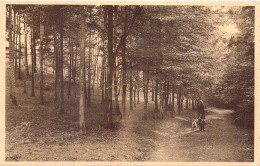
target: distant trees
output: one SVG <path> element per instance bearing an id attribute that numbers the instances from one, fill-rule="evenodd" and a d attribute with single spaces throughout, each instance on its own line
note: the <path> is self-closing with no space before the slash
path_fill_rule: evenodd
<path id="1" fill-rule="evenodd" d="M 239 32 L 233 36 L 229 38 L 226 44 L 226 49 L 228 52 L 224 57 L 222 63 L 226 66 L 224 69 L 225 73 L 219 82 L 215 87 L 213 93 L 214 98 L 209 97 L 212 101 L 221 106 L 231 108 L 236 110 L 237 116 L 236 114 L 237 121 L 243 125 L 244 127 L 253 126 L 254 108 L 254 17 L 254 7 L 243 7 L 239 8 L 235 7 L 228 11 L 230 17 L 235 23 L 238 28 Z"/>
<path id="2" fill-rule="evenodd" d="M 239 110 L 246 108 L 253 109 L 253 77 L 254 57 L 253 28 L 254 22 L 253 9 L 249 7 L 237 8 L 232 8 L 227 12 L 236 23 L 240 30 L 239 35 L 232 37 L 229 42 L 219 42 L 224 40 L 220 34 L 214 33 L 220 24 L 226 24 L 225 20 L 221 22 L 209 19 L 219 13 L 212 12 L 211 7 L 195 6 L 119 6 L 115 5 L 101 6 L 40 5 L 8 5 L 7 28 L 9 47 L 9 64 L 10 96 L 16 105 L 15 88 L 16 74 L 18 79 L 23 79 L 26 91 L 26 81 L 31 82 L 31 96 L 35 96 L 36 87 L 39 87 L 40 104 L 44 104 L 44 97 L 45 77 L 51 75 L 52 80 L 47 82 L 53 82 L 53 97 L 60 114 L 66 113 L 64 106 L 64 92 L 70 97 L 72 92 L 77 96 L 77 92 L 73 92 L 72 87 L 79 85 L 79 127 L 81 132 L 86 133 L 85 122 L 86 107 L 91 107 L 94 96 L 100 94 L 101 102 L 106 108 L 103 112 L 107 127 L 113 127 L 113 112 L 126 120 L 128 111 L 126 106 L 129 100 L 129 109 L 134 111 L 135 106 L 144 100 L 144 119 L 148 118 L 149 112 L 148 107 L 150 92 L 155 112 L 160 112 L 162 116 L 167 116 L 169 110 L 174 117 L 175 110 L 179 114 L 185 109 L 196 109 L 196 100 L 202 98 L 211 104 L 215 101 L 222 104 L 231 105 L 239 101 L 236 105 Z M 230 49 L 226 58 L 227 68 L 221 66 L 218 54 L 222 54 L 220 50 L 225 50 L 224 48 Z M 225 73 L 217 69 L 215 62 L 220 66 L 225 69 Z M 240 22 L 246 22 L 247 27 L 241 26 Z M 216 43 L 220 44 L 218 51 L 215 47 Z M 242 92 L 234 95 L 235 91 Z M 23 60 L 25 65 L 20 65 Z M 143 97 L 138 93 L 143 92 Z M 177 105 L 177 110 L 173 107 Z"/>

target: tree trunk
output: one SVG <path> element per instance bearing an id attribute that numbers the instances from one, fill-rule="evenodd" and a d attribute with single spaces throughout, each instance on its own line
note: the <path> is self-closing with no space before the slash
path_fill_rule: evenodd
<path id="1" fill-rule="evenodd" d="M 69 62 L 68 80 L 69 78 L 68 83 L 69 81 L 68 88 L 68 95 L 67 93 L 68 97 L 71 95 L 71 79 L 72 71 L 71 73 L 72 67 L 72 49 L 73 45 L 72 47 L 70 36 L 69 38 L 69 58 L 70 64 Z"/>
<path id="2" fill-rule="evenodd" d="M 134 107 L 136 107 L 136 91 L 137 87 L 136 82 L 136 78 L 135 76 L 134 89 Z"/>
<path id="3" fill-rule="evenodd" d="M 149 79 L 148 73 L 144 72 L 144 77 L 145 85 L 144 83 L 145 87 L 144 85 L 145 90 L 144 93 L 145 94 L 144 97 L 145 95 L 144 102 L 144 119 L 146 120 L 147 119 L 148 111 L 148 93 Z"/>
<path id="4" fill-rule="evenodd" d="M 9 9 L 9 20 L 8 18 L 9 24 L 8 31 L 9 31 L 8 35 L 9 41 L 9 68 L 10 84 L 10 96 L 13 105 L 17 105 L 17 103 L 15 91 L 15 76 L 14 59 L 14 53 L 15 55 L 14 48 L 14 40 L 12 40 L 12 32 L 13 30 L 13 37 L 15 40 L 15 33 L 14 29 L 12 29 L 12 7 L 10 4 Z M 15 14 L 14 16 L 14 26 L 15 24 Z"/>
<path id="5" fill-rule="evenodd" d="M 107 33 L 108 41 L 107 45 L 108 53 L 107 76 L 107 100 L 106 98 L 107 103 L 106 107 L 107 119 L 107 127 L 109 127 L 109 128 L 113 126 L 112 115 L 112 83 L 113 79 L 114 65 L 115 59 L 113 53 L 113 15 L 113 7 L 114 6 L 110 5 L 108 7 L 107 5 L 108 23 L 108 29 Z"/>
<path id="6" fill-rule="evenodd" d="M 127 81 L 127 72 L 126 55 L 126 39 L 127 23 L 127 6 L 125 6 L 124 9 L 125 9 L 124 12 L 124 20 L 123 35 L 124 37 L 122 41 L 122 112 L 123 120 L 126 120 L 126 111 L 125 107 L 126 109 L 125 103 L 126 105 L 126 97 Z"/>
<path id="7" fill-rule="evenodd" d="M 81 23 L 81 29 L 80 52 L 80 98 L 79 115 L 79 128 L 81 133 L 86 133 L 85 120 L 85 101 L 86 93 L 85 95 L 86 78 L 85 78 L 86 76 L 84 70 L 85 72 L 84 66 L 85 68 L 85 18 L 84 14 L 82 14 Z"/>
<path id="8" fill-rule="evenodd" d="M 32 67 L 31 65 L 32 70 L 31 79 L 32 79 L 31 88 L 31 96 L 35 97 L 33 96 L 35 96 L 34 87 L 34 51 L 35 47 L 34 43 L 35 45 L 34 38 L 34 27 L 32 27 L 31 30 L 31 61 Z"/>
<path id="9" fill-rule="evenodd" d="M 28 24 L 24 23 L 24 27 L 25 39 L 25 43 L 24 41 L 25 45 L 25 69 L 26 77 L 29 78 L 29 74 L 28 63 L 28 59 L 27 44 L 27 25 Z"/>
<path id="10" fill-rule="evenodd" d="M 164 87 L 163 83 L 159 84 L 160 87 L 158 88 L 160 89 L 159 92 L 160 90 L 159 95 L 159 100 L 160 102 L 159 107 L 159 111 L 161 115 L 162 118 L 164 118 L 164 89 L 163 91 Z"/>
<path id="11" fill-rule="evenodd" d="M 36 64 L 36 58 L 37 60 L 36 53 L 36 37 L 34 36 L 36 34 L 36 30 L 34 26 L 33 31 L 33 37 L 34 35 L 33 39 L 33 47 L 34 45 L 33 53 L 33 57 L 34 55 L 33 60 L 33 68 L 34 66 L 33 70 L 35 74 L 37 72 L 36 67 L 37 67 Z"/>
<path id="12" fill-rule="evenodd" d="M 92 82 L 92 89 L 91 87 L 93 95 L 95 94 L 95 84 L 96 70 L 96 57 L 98 56 L 95 56 L 95 47 L 93 47 L 92 50 L 93 50 L 92 53 L 92 62 L 91 60 L 92 64 L 92 75 L 93 73 Z"/>
<path id="13" fill-rule="evenodd" d="M 133 108 L 133 87 L 132 74 L 132 69 L 130 69 L 129 73 L 130 77 L 129 82 L 130 80 L 130 86 L 129 84 L 130 88 L 129 86 L 130 90 L 130 109 L 132 112 Z M 131 68 L 131 64 L 130 62 L 130 66 Z"/>
<path id="14" fill-rule="evenodd" d="M 120 115 L 122 119 L 122 114 L 121 114 L 119 105 L 118 96 L 118 80 L 117 73 L 118 72 L 114 71 L 114 89 L 115 103 L 115 113 L 116 115 Z"/>
<path id="15" fill-rule="evenodd" d="M 180 86 L 177 100 L 178 110 L 178 114 L 180 114 L 181 108 L 181 86 Z"/>
<path id="16" fill-rule="evenodd" d="M 99 92 L 98 94 L 99 90 L 99 79 L 98 81 L 99 75 L 99 58 L 100 48 L 97 55 L 97 70 L 96 68 L 97 72 L 96 76 L 97 84 L 97 90 L 96 88 L 97 92 L 98 93 L 96 93 L 98 97 Z"/>
<path id="17" fill-rule="evenodd" d="M 158 112 L 158 82 L 159 82 L 158 78 L 156 78 L 156 82 L 155 93 L 155 112 Z"/>
<path id="18" fill-rule="evenodd" d="M 102 58 L 102 69 L 100 83 L 101 87 L 102 95 L 101 103 L 103 103 L 105 99 L 105 85 L 104 84 L 105 80 L 104 82 L 105 78 L 105 66 L 106 58 L 104 55 Z"/>
<path id="19" fill-rule="evenodd" d="M 145 104 L 146 94 L 145 81 L 145 74 L 143 70 L 143 93 L 144 97 L 143 95 L 144 104 Z"/>
<path id="20" fill-rule="evenodd" d="M 169 97 L 170 93 L 169 95 L 170 92 L 170 88 L 169 81 L 167 81 L 166 86 L 166 102 L 165 100 L 166 104 L 166 114 L 169 108 Z"/>
<path id="21" fill-rule="evenodd" d="M 173 114 L 175 111 L 175 106 L 174 99 L 174 95 L 175 91 L 174 93 L 175 89 L 174 85 L 172 85 L 172 108 L 173 106 L 172 111 L 172 116 L 173 118 Z"/>
<path id="22" fill-rule="evenodd" d="M 75 44 L 75 57 L 73 69 L 73 80 L 75 84 L 76 82 L 76 74 L 77 64 L 78 50 L 77 44 Z"/>
<path id="23" fill-rule="evenodd" d="M 44 86 L 43 82 L 44 84 L 43 79 L 43 58 L 44 60 L 43 55 L 43 42 L 44 30 L 44 26 L 42 24 L 42 18 L 41 20 L 42 15 L 41 14 L 41 10 L 40 12 L 40 98 L 41 104 L 44 104 L 44 93 L 43 88 L 44 90 L 43 86 Z"/>
<path id="24" fill-rule="evenodd" d="M 72 82 L 72 79 L 74 79 L 74 43 L 72 40 L 72 42 L 71 45 L 72 43 L 71 50 L 71 71 L 70 69 L 71 73 L 71 78 L 70 78 Z"/>
<path id="25" fill-rule="evenodd" d="M 88 67 L 88 93 L 87 102 L 89 107 L 91 104 L 91 72 L 92 68 L 91 65 L 92 61 L 92 57 L 91 42 L 91 30 L 90 28 L 89 41 L 89 52 Z M 90 14 L 91 16 L 91 13 Z M 91 18 L 90 19 L 91 21 Z"/>
<path id="26" fill-rule="evenodd" d="M 22 79 L 21 72 L 21 58 L 22 54 L 21 47 L 21 20 L 20 22 L 21 18 L 19 14 L 18 19 L 18 28 L 19 42 L 19 48 L 18 57 L 19 55 L 18 60 L 18 79 L 22 80 L 20 79 Z"/>
<path id="27" fill-rule="evenodd" d="M 137 83 L 137 104 L 139 104 L 139 93 L 140 89 L 139 80 L 139 72 L 137 72 L 137 78 L 136 76 L 137 80 L 136 79 Z"/>
<path id="28" fill-rule="evenodd" d="M 167 83 L 165 80 L 164 84 L 163 93 L 164 91 L 163 95 L 164 103 L 164 113 L 166 117 L 167 114 L 167 103 L 168 105 L 167 96 Z"/>
<path id="29" fill-rule="evenodd" d="M 14 44 L 15 50 L 14 54 L 15 64 L 14 68 L 15 66 L 15 74 L 16 74 L 18 66 L 17 68 L 18 63 L 17 65 L 18 61 L 17 63 L 18 54 L 17 56 L 18 48 L 17 49 L 18 45 L 18 16 L 17 11 L 14 10 L 14 34 L 17 34 L 15 35 L 14 36 L 14 40 L 12 41 L 16 42 Z"/>
<path id="30" fill-rule="evenodd" d="M 63 11 L 61 11 L 61 8 L 59 12 L 60 16 L 60 24 L 59 26 L 60 30 L 59 28 L 60 34 L 60 42 L 59 40 L 60 44 L 60 72 L 59 74 L 60 78 L 60 91 L 59 98 L 60 96 L 59 103 L 60 103 L 59 106 L 59 112 L 60 114 L 64 114 L 64 108 L 63 104 L 64 100 L 64 90 L 63 73 Z"/>
<path id="31" fill-rule="evenodd" d="M 29 74 L 27 73 L 28 71 L 28 62 L 27 57 L 28 59 L 27 54 L 27 43 L 26 43 L 27 41 L 26 26 L 24 22 L 25 39 L 25 43 L 24 41 L 25 48 L 23 49 L 25 49 L 24 54 L 24 64 L 23 62 L 24 68 L 24 80 L 23 78 L 24 84 L 24 93 L 27 93 L 26 80 L 28 78 Z M 21 53 L 22 55 L 22 52 Z"/>
<path id="32" fill-rule="evenodd" d="M 58 82 L 59 84 L 59 52 L 57 39 L 56 32 L 54 32 L 54 48 L 55 64 L 55 101 L 59 100 L 58 99 L 58 88 L 59 90 L 58 86 L 59 88 Z"/>
<path id="33" fill-rule="evenodd" d="M 153 79 L 152 81 L 152 101 L 154 101 L 154 92 L 153 83 Z"/>
<path id="34" fill-rule="evenodd" d="M 180 100 L 181 104 L 181 111 L 183 111 L 183 105 L 184 97 L 183 92 L 183 88 L 181 86 L 181 91 L 180 96 L 181 102 Z"/>

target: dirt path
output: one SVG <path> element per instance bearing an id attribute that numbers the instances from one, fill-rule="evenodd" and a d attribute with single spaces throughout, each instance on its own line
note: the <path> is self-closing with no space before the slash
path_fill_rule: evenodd
<path id="1" fill-rule="evenodd" d="M 182 123 L 189 123 L 184 120 L 189 118 L 187 117 L 181 118 L 177 118 L 177 120 L 165 120 L 160 126 L 160 132 L 157 132 L 160 136 L 155 143 L 156 147 L 155 150 L 151 156 L 151 161 L 253 161 L 253 132 L 248 130 L 244 130 L 237 127 L 233 125 L 231 119 L 230 114 L 234 111 L 228 110 L 224 110 L 213 108 L 209 108 L 210 114 L 206 116 L 206 119 L 211 121 L 214 124 L 210 125 L 207 125 L 204 132 L 193 131 L 189 125 L 179 125 Z"/>

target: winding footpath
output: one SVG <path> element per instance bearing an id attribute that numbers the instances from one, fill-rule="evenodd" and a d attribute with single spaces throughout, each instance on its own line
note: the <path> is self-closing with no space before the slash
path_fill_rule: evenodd
<path id="1" fill-rule="evenodd" d="M 156 147 L 150 157 L 150 161 L 162 161 L 179 162 L 202 161 L 206 162 L 215 161 L 221 161 L 225 162 L 232 161 L 246 161 L 248 162 L 253 161 L 253 154 L 254 156 L 253 147 L 253 131 L 239 128 L 232 124 L 230 115 L 234 112 L 231 110 L 224 110 L 213 108 L 207 108 L 210 114 L 206 116 L 206 119 L 212 122 L 212 124 L 207 125 L 204 132 L 200 132 L 192 129 L 189 121 L 185 118 L 176 117 L 175 119 L 167 119 L 160 125 L 159 130 L 156 131 L 159 137 L 155 143 Z"/>

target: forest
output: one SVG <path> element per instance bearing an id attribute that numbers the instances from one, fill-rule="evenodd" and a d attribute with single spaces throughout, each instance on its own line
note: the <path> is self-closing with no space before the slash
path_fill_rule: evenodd
<path id="1" fill-rule="evenodd" d="M 242 141 L 250 152 L 246 152 L 251 160 L 253 156 L 254 104 L 254 38 L 255 10 L 254 6 L 186 6 L 99 5 L 6 5 L 6 142 L 6 160 L 40 160 L 135 161 L 163 160 L 166 158 L 153 158 L 150 152 L 153 146 L 146 142 L 156 136 L 156 132 L 152 135 L 147 131 L 164 123 L 166 124 L 158 132 L 164 131 L 170 124 L 181 125 L 176 128 L 176 133 L 183 132 L 182 127 L 188 128 L 189 123 L 182 119 L 196 117 L 197 101 L 202 100 L 209 115 L 216 110 L 233 111 L 226 122 L 213 121 L 213 128 L 221 123 L 225 126 L 235 126 L 229 134 L 244 132 L 246 141 Z M 47 151 L 30 152 L 24 148 L 24 144 L 28 144 L 27 148 L 34 147 L 37 143 L 43 146 L 65 146 L 74 141 L 73 146 L 79 145 L 86 141 L 90 147 L 100 143 L 107 153 L 94 157 L 90 155 L 80 159 L 62 155 L 61 149 L 50 157 L 43 156 L 48 153 L 49 147 L 43 148 Z M 113 146 L 130 138 L 129 131 L 139 134 L 139 129 L 141 133 L 139 143 L 146 148 L 137 151 L 136 144 L 129 143 L 132 150 L 127 147 L 122 147 L 126 152 L 121 158 L 119 152 L 111 156 L 118 148 L 107 147 L 105 142 L 114 139 L 114 132 L 121 136 L 119 140 L 113 140 Z M 181 161 L 211 161 L 211 158 L 182 158 L 181 154 L 175 154 L 176 159 L 171 158 L 166 161 L 178 161 L 178 155 Z M 221 158 L 216 157 L 216 161 L 248 161 L 245 154 L 243 159 L 234 157 L 235 152 L 232 159 L 226 158 L 224 152 Z M 205 139 L 210 137 L 206 131 L 201 133 Z M 237 144 L 232 147 L 236 152 Z M 218 157 L 222 152 L 215 152 Z"/>

